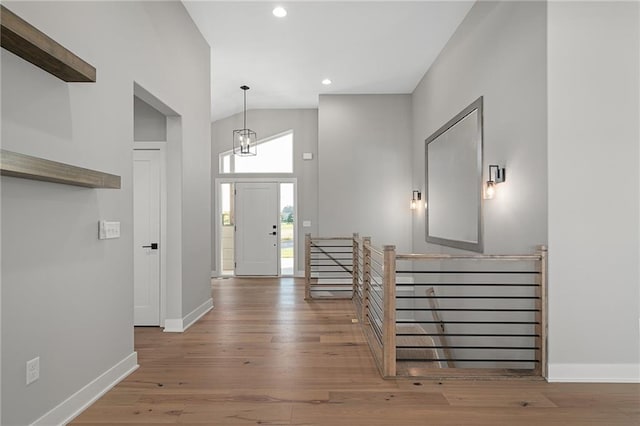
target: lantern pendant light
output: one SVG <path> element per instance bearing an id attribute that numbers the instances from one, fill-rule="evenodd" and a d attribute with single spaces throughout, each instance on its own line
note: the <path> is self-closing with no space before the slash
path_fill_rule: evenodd
<path id="1" fill-rule="evenodd" d="M 247 128 L 246 121 L 246 91 L 250 89 L 248 86 L 244 85 L 240 87 L 244 93 L 243 128 L 238 130 L 233 130 L 233 151 L 235 155 L 244 156 L 255 156 L 257 153 L 257 136 L 255 132 Z"/>

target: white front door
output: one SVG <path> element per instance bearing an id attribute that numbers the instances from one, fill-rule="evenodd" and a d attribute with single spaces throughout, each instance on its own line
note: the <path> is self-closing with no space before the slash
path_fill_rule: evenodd
<path id="1" fill-rule="evenodd" d="M 235 274 L 242 276 L 278 276 L 279 221 L 278 184 L 274 182 L 260 183 L 244 183 L 235 184 Z"/>
<path id="2" fill-rule="evenodd" d="M 160 325 L 160 249 L 159 244 L 160 238 L 160 150 L 134 150 L 133 163 L 133 190 L 134 224 L 133 228 L 134 254 L 134 325 L 155 326 Z"/>

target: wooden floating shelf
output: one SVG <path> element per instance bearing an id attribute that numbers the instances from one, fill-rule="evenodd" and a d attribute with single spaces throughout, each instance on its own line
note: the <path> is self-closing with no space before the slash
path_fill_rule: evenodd
<path id="1" fill-rule="evenodd" d="M 86 62 L 33 26 L 0 4 L 0 46 L 66 82 L 96 82 L 96 69 Z"/>
<path id="2" fill-rule="evenodd" d="M 35 157 L 4 150 L 0 150 L 0 175 L 78 186 L 92 188 L 100 188 L 121 189 L 121 180 L 120 176 L 110 174 Z"/>

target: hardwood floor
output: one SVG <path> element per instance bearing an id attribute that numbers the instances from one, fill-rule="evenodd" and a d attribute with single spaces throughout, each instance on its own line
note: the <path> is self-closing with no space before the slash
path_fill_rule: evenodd
<path id="1" fill-rule="evenodd" d="M 159 328 L 140 328 L 134 333 L 140 368 L 74 420 L 73 425 L 106 424 L 126 424 L 287 425 L 544 425 L 640 425 L 640 384 L 549 384 L 542 381 L 515 380 L 493 381 L 431 381 L 410 379 L 384 380 L 379 377 L 359 325 L 351 322 L 354 317 L 351 301 L 304 301 L 303 282 L 290 279 L 213 279 L 214 309 L 183 334 L 163 333 Z"/>

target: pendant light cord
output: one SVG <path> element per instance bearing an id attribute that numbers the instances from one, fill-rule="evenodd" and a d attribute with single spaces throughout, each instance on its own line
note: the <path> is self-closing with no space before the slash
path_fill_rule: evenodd
<path id="1" fill-rule="evenodd" d="M 248 86 L 244 85 L 240 87 L 243 90 L 244 94 L 244 107 L 243 111 L 244 123 L 244 127 L 245 131 L 247 129 L 246 122 L 246 92 L 251 88 Z"/>

